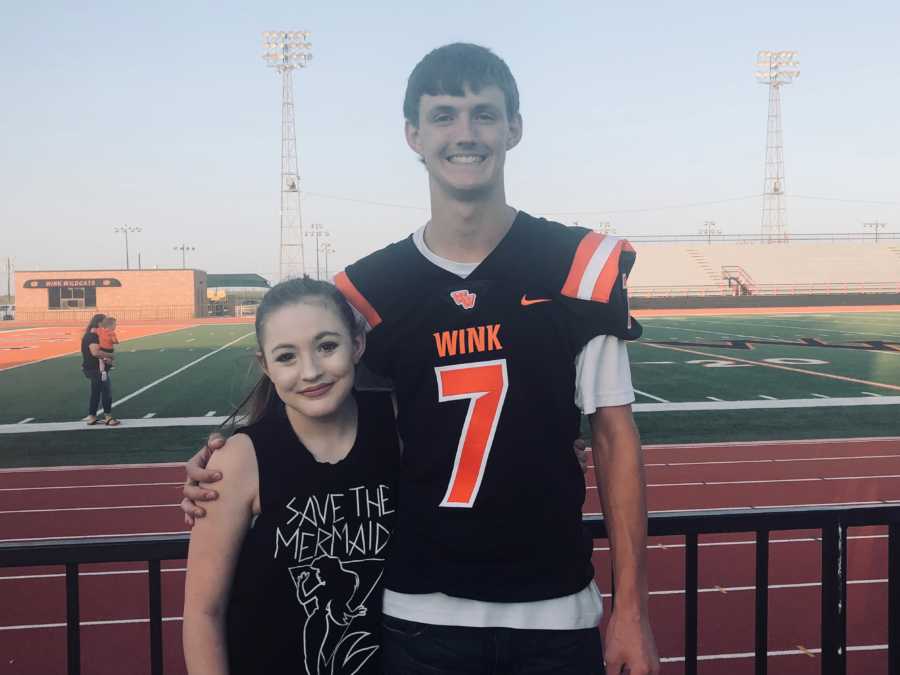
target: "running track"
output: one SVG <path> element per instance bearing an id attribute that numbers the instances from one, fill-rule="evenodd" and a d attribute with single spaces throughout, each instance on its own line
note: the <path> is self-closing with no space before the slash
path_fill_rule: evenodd
<path id="1" fill-rule="evenodd" d="M 804 442 L 654 446 L 646 447 L 650 511 L 735 507 L 900 501 L 900 438 Z M 180 499 L 181 466 L 161 465 L 137 467 L 87 467 L 0 471 L 0 540 L 98 535 L 178 532 L 184 528 L 176 502 Z M 754 549 L 752 533 L 702 537 L 700 553 L 700 673 L 713 675 L 752 673 Z M 86 566 L 81 572 L 82 672 L 88 675 L 148 674 L 147 576 L 137 565 Z M 770 674 L 818 674 L 819 546 L 814 532 L 773 533 L 770 551 Z M 51 675 L 65 672 L 64 581 L 61 568 L 0 569 L 0 674 Z M 851 674 L 886 672 L 886 536 L 880 528 L 857 528 L 850 531 L 848 605 L 848 667 Z M 683 552 L 679 537 L 651 541 L 649 560 L 652 617 L 665 675 L 682 673 Z M 163 604 L 166 674 L 184 674 L 180 637 L 184 562 L 164 563 Z M 609 558 L 605 540 L 595 542 L 595 563 L 601 588 L 608 588 Z M 599 511 L 591 474 L 585 513 Z"/>

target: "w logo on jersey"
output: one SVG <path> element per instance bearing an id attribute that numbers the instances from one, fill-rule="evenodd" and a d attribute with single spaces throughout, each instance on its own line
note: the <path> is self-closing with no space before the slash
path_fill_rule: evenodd
<path id="1" fill-rule="evenodd" d="M 450 296 L 456 305 L 468 310 L 474 308 L 476 300 L 476 293 L 471 293 L 467 290 L 463 289 L 450 292 Z"/>

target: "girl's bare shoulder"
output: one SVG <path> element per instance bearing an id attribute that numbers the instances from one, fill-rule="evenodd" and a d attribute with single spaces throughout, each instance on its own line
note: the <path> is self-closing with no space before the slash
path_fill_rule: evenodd
<path id="1" fill-rule="evenodd" d="M 237 433 L 228 438 L 224 446 L 212 454 L 207 469 L 220 471 L 223 476 L 222 480 L 230 482 L 256 476 L 258 472 L 256 456 L 253 442 L 247 434 Z"/>

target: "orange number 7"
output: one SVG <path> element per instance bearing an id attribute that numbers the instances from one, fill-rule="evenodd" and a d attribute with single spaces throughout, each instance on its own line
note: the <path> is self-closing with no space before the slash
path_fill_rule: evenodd
<path id="1" fill-rule="evenodd" d="M 440 506 L 469 508 L 473 506 L 478 493 L 508 388 L 508 379 L 505 359 L 440 367 L 435 367 L 440 402 L 470 399 L 468 410 L 462 430 L 447 491 Z"/>

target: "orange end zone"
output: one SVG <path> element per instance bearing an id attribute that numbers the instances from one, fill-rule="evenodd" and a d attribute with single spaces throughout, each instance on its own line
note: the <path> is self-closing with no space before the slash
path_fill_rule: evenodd
<path id="1" fill-rule="evenodd" d="M 83 327 L 69 326 L 41 326 L 39 327 L 26 327 L 0 332 L 0 370 L 7 369 L 39 361 L 80 352 L 80 341 L 83 334 Z M 247 319 L 225 321 L 200 319 L 181 322 L 142 324 L 123 324 L 116 330 L 121 341 L 168 333 L 200 325 L 209 325 L 219 323 L 246 323 Z"/>

